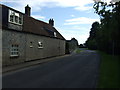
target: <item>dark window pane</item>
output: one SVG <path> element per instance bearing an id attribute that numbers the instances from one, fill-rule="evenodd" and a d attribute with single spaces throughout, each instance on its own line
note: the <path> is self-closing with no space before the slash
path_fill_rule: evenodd
<path id="1" fill-rule="evenodd" d="M 13 22 L 14 22 L 14 16 L 12 15 L 10 15 L 10 21 Z"/>
<path id="2" fill-rule="evenodd" d="M 18 23 L 18 16 L 15 16 L 15 22 Z"/>

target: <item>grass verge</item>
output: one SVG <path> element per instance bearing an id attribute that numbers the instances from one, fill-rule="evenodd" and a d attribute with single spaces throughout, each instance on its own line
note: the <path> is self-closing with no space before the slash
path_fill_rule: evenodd
<path id="1" fill-rule="evenodd" d="M 120 88 L 120 56 L 115 56 L 109 55 L 105 53 L 101 52 L 99 52 L 101 56 L 101 60 L 100 71 L 100 76 L 98 84 L 98 88 Z"/>
<path id="2" fill-rule="evenodd" d="M 78 49 L 77 48 L 76 53 L 79 53 L 83 50 Z"/>

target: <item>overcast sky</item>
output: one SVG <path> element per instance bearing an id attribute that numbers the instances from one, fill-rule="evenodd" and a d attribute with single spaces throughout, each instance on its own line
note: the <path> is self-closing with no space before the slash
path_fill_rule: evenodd
<path id="1" fill-rule="evenodd" d="M 35 18 L 43 21 L 47 23 L 50 18 L 53 18 L 55 22 L 55 28 L 68 40 L 69 40 L 74 37 L 75 38 L 78 40 L 79 44 L 84 43 L 87 39 L 89 35 L 90 27 L 91 29 L 91 24 L 96 21 L 99 21 L 99 17 L 96 13 L 95 15 L 93 7 L 94 1 L 92 0 L 1 0 L 0 4 L 1 3 L 8 6 L 13 8 L 24 13 L 25 12 L 24 7 L 28 4 L 31 8 L 31 16 Z"/>

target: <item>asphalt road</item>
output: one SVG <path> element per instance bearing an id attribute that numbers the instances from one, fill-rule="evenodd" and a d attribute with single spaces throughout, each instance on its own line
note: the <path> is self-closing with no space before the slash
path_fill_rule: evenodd
<path id="1" fill-rule="evenodd" d="M 3 88 L 96 88 L 99 74 L 99 66 L 100 62 L 99 55 L 94 51 L 86 50 L 78 54 L 74 54 L 66 57 L 59 58 L 55 60 L 35 66 L 18 71 L 12 72 L 8 74 L 4 75 L 3 76 L 2 81 L 3 79 Z"/>

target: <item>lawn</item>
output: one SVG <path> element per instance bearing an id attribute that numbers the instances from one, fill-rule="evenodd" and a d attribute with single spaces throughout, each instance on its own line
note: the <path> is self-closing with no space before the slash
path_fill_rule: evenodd
<path id="1" fill-rule="evenodd" d="M 101 52 L 99 52 L 101 56 L 100 72 L 100 75 L 98 84 L 98 88 L 120 88 L 120 56 L 115 56 L 109 55 L 105 53 Z"/>

